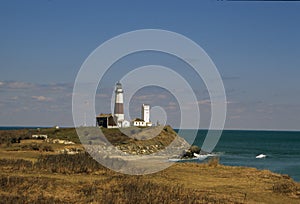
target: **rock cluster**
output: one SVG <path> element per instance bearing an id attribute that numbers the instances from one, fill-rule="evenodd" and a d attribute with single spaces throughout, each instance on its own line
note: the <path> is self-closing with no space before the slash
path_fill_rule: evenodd
<path id="1" fill-rule="evenodd" d="M 187 150 L 186 150 L 182 156 L 182 158 L 192 158 L 194 157 L 194 153 L 199 154 L 201 150 L 198 146 L 194 145 L 192 146 Z"/>
<path id="2" fill-rule="evenodd" d="M 62 150 L 59 151 L 61 152 L 59 153 L 72 155 L 77 154 L 83 152 L 84 152 L 84 150 L 80 148 L 74 148 L 76 147 L 72 148 L 65 148 Z"/>
<path id="3" fill-rule="evenodd" d="M 56 139 L 49 138 L 44 141 L 46 142 L 56 144 L 61 144 L 70 145 L 74 145 L 75 143 L 71 141 L 66 140 Z"/>
<path id="4" fill-rule="evenodd" d="M 117 146 L 117 148 L 126 153 L 134 155 L 147 155 L 152 154 L 159 151 L 159 150 L 164 148 L 163 147 L 162 145 L 152 145 L 146 146 L 142 145 L 128 144 L 130 145 L 125 145 Z"/>
<path id="5" fill-rule="evenodd" d="M 126 141 L 116 143 L 113 145 L 108 145 L 104 142 L 101 144 L 97 144 L 93 143 L 85 146 L 88 152 L 110 157 L 113 156 L 121 156 L 128 155 L 126 156 L 142 155 L 165 156 L 169 156 L 173 158 L 180 158 L 183 153 L 183 150 L 188 149 L 190 146 L 183 138 L 179 137 L 176 133 L 170 126 L 163 127 L 165 128 L 160 128 L 160 133 L 154 138 L 146 140 L 133 139 L 129 139 Z M 153 127 L 148 129 L 142 129 L 144 130 L 137 133 L 140 135 L 151 135 L 155 131 L 157 131 L 158 127 Z M 113 135 L 116 137 L 119 135 Z M 138 136 L 134 134 L 133 136 Z"/>

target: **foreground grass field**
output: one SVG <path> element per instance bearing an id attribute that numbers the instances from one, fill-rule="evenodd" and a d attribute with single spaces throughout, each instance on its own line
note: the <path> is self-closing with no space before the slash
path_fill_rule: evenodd
<path id="1" fill-rule="evenodd" d="M 266 170 L 261 171 L 253 168 L 223 166 L 219 164 L 216 158 L 203 164 L 187 163 L 177 163 L 165 170 L 154 174 L 135 176 L 121 174 L 110 170 L 100 165 L 85 152 L 73 155 L 57 153 L 61 149 L 71 145 L 53 144 L 32 140 L 21 140 L 20 143 L 9 144 L 5 143 L 1 144 L 0 153 L 0 203 L 300 203 L 300 185 L 286 175 L 279 175 Z M 51 147 L 44 148 L 47 144 Z M 28 145 L 33 143 L 37 145 Z"/>
<path id="2" fill-rule="evenodd" d="M 86 154 L 78 155 L 53 155 L 43 156 L 34 163 L 26 160 L 11 160 L 1 159 L 0 188 L 0 203 L 257 203 L 300 203 L 299 192 L 300 186 L 287 176 L 272 173 L 268 171 L 260 171 L 253 168 L 229 167 L 220 165 L 215 161 L 211 161 L 205 164 L 182 163 L 176 164 L 165 170 L 154 174 L 139 176 L 132 176 L 117 173 L 103 167 L 97 163 Z"/>

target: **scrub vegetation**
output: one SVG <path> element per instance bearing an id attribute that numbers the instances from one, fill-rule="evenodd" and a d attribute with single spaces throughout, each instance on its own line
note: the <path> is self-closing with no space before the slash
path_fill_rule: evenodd
<path id="1" fill-rule="evenodd" d="M 177 163 L 162 171 L 153 174 L 136 176 L 117 173 L 99 164 L 84 151 L 73 155 L 59 153 L 58 149 L 71 147 L 70 145 L 46 143 L 41 140 L 32 140 L 27 133 L 34 130 L 19 130 L 17 135 L 14 131 L 7 131 L 1 132 L 1 138 L 0 155 L 0 203 L 266 203 L 300 203 L 300 185 L 288 176 L 273 173 L 267 170 L 258 170 L 254 168 L 238 167 L 230 167 L 219 164 L 217 157 L 202 163 Z M 54 129 L 43 130 L 51 137 L 76 141 L 73 129 L 59 130 L 60 134 L 49 135 Z M 23 146 L 37 145 L 39 150 Z M 13 138 L 20 138 L 20 143 L 10 140 Z M 50 151 L 40 148 L 49 145 Z M 79 143 L 71 146 L 79 147 Z M 114 129 L 111 134 L 117 134 Z M 62 136 L 65 130 L 67 135 Z"/>

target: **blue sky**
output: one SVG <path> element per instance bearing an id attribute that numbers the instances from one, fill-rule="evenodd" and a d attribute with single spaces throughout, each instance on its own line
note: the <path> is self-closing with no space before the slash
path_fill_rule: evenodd
<path id="1" fill-rule="evenodd" d="M 204 1 L 129 1 L 66 1 L 51 0 L 21 1 L 4 1 L 0 2 L 0 95 L 0 125 L 39 125 L 50 126 L 58 124 L 62 126 L 72 126 L 72 116 L 71 107 L 73 83 L 82 64 L 92 51 L 105 41 L 119 34 L 139 29 L 151 28 L 168 30 L 182 34 L 199 44 L 208 54 L 216 65 L 224 81 L 228 102 L 228 111 L 225 128 L 230 129 L 277 129 L 300 130 L 300 88 L 298 79 L 300 75 L 300 2 L 233 2 L 208 0 Z M 146 91 L 137 93 L 136 98 L 144 98 L 158 91 L 150 88 Z M 208 99 L 205 90 L 199 93 L 200 104 L 205 104 Z M 176 125 L 178 121 L 171 114 L 169 123 Z M 171 99 L 162 104 L 167 107 Z M 107 83 L 108 90 L 112 90 L 111 84 Z M 133 110 L 133 115 L 138 116 L 139 112 Z M 109 111 L 103 108 L 99 112 Z M 203 127 L 208 126 L 204 120 Z M 204 113 L 206 120 L 208 116 Z"/>

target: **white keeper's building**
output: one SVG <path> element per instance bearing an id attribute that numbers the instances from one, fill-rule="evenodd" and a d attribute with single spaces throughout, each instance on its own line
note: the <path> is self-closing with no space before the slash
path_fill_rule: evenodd
<path id="1" fill-rule="evenodd" d="M 150 105 L 146 104 L 142 104 L 141 113 L 142 119 L 138 118 L 134 119 L 136 120 L 131 121 L 131 125 L 133 126 L 148 127 L 152 126 L 152 124 L 150 120 Z"/>

